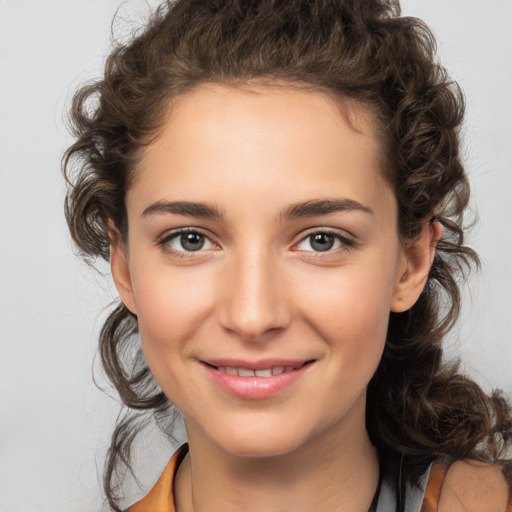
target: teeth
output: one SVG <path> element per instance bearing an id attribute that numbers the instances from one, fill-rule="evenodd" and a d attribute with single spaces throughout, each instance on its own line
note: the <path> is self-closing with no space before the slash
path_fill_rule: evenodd
<path id="1" fill-rule="evenodd" d="M 263 370 L 257 370 L 254 372 L 256 376 L 261 377 L 270 377 L 272 374 L 272 370 L 270 369 L 265 369 Z"/>
<path id="2" fill-rule="evenodd" d="M 295 367 L 291 366 L 284 367 L 282 366 L 258 370 L 253 370 L 245 368 L 225 367 L 217 367 L 218 371 L 227 373 L 233 375 L 237 375 L 243 377 L 251 377 L 255 376 L 260 377 L 270 377 L 275 375 L 279 375 L 285 372 L 289 372 L 295 370 Z"/>

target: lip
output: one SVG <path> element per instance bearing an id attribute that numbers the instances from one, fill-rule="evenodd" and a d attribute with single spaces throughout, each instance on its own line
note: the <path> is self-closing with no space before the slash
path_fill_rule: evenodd
<path id="1" fill-rule="evenodd" d="M 268 359 L 255 362 L 251 362 L 237 359 L 216 359 L 214 360 L 200 361 L 201 365 L 205 370 L 212 381 L 226 393 L 243 399 L 254 400 L 268 398 L 277 394 L 296 383 L 312 366 L 315 360 Z M 242 368 L 255 371 L 276 367 L 294 367 L 294 369 L 279 374 L 266 377 L 253 376 L 245 377 L 218 370 L 218 367 Z"/>

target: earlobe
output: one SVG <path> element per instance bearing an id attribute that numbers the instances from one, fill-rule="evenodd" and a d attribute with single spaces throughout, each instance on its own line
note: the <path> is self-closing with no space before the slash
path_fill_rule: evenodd
<path id="1" fill-rule="evenodd" d="M 394 312 L 404 312 L 411 308 L 417 300 L 424 288 L 432 265 L 434 260 L 436 246 L 442 234 L 442 225 L 438 222 L 426 222 L 423 226 L 422 230 L 419 236 L 410 243 L 404 250 L 405 268 L 400 269 L 397 276 L 397 279 L 391 300 L 390 310 Z"/>
<path id="2" fill-rule="evenodd" d="M 133 314 L 137 314 L 136 311 L 130 273 L 129 264 L 127 256 L 127 252 L 120 240 L 120 236 L 117 230 L 110 225 L 109 234 L 111 243 L 110 246 L 110 260 L 111 270 L 114 282 L 121 299 L 125 305 Z"/>

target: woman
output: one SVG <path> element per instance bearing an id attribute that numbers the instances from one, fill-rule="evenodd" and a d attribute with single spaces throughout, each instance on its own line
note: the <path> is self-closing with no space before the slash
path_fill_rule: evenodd
<path id="1" fill-rule="evenodd" d="M 77 92 L 72 111 L 77 140 L 65 156 L 65 169 L 71 185 L 65 209 L 74 241 L 85 256 L 108 259 L 122 301 L 106 321 L 99 341 L 104 368 L 130 411 L 150 411 L 168 433 L 174 406 L 184 417 L 189 442 L 173 458 L 155 487 L 130 511 L 303 510 L 340 511 L 511 510 L 504 460 L 512 434 L 510 409 L 498 392 L 490 396 L 442 359 L 441 341 L 459 313 L 459 278 L 478 258 L 464 243 L 462 220 L 468 200 L 468 183 L 459 157 L 458 130 L 464 113 L 461 93 L 434 59 L 434 41 L 428 29 L 417 19 L 401 18 L 396 2 L 275 0 L 210 2 L 192 0 L 164 3 L 141 34 L 109 55 L 103 80 Z M 119 510 L 118 476 L 128 464 L 138 417 L 128 412 L 115 430 L 105 477 L 106 494 L 113 510 Z"/>

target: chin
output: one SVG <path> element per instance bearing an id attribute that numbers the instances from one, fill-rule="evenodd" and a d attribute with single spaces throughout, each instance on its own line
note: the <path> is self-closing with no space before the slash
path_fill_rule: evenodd
<path id="1" fill-rule="evenodd" d="M 210 436 L 220 449 L 235 456 L 242 457 L 272 457 L 285 455 L 299 450 L 311 441 L 312 434 L 306 430 L 304 424 L 289 425 L 284 422 L 254 422 L 245 425 L 235 424 L 225 425 L 214 432 L 210 432 Z"/>
<path id="2" fill-rule="evenodd" d="M 255 436 L 251 439 L 230 439 L 218 447 L 234 456 L 248 458 L 262 458 L 282 456 L 294 452 L 300 448 L 304 444 L 299 441 L 292 443 L 290 439 L 272 438 L 268 436 L 263 437 Z"/>

